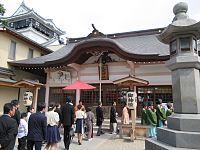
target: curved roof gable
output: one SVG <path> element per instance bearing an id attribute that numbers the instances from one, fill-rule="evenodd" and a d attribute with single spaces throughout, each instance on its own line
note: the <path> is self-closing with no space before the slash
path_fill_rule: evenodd
<path id="1" fill-rule="evenodd" d="M 160 42 L 156 37 L 159 33 L 153 34 L 145 34 L 124 36 L 117 34 L 114 35 L 116 36 L 111 35 L 107 35 L 107 37 L 93 38 L 83 38 L 71 39 L 69 44 L 68 44 L 59 50 L 56 51 L 50 54 L 40 57 L 27 60 L 23 60 L 19 61 L 11 62 L 12 65 L 17 66 L 30 66 L 28 65 L 35 66 L 52 66 L 64 64 L 71 63 L 75 62 L 79 58 L 81 54 L 96 50 L 102 51 L 107 50 L 118 55 L 127 59 L 128 60 L 140 61 L 159 60 L 165 60 L 169 59 L 169 46 Z"/>
<path id="2" fill-rule="evenodd" d="M 22 2 L 18 8 L 12 16 L 12 17 L 22 14 L 27 13 L 27 12 L 31 11 L 31 9 L 25 5 L 24 1 L 22 1 Z"/>

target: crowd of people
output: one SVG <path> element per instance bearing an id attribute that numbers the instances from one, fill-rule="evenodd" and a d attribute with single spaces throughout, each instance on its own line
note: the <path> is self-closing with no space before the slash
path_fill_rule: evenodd
<path id="1" fill-rule="evenodd" d="M 27 112 L 20 113 L 19 108 L 19 100 L 13 100 L 9 103 L 5 103 L 3 110 L 3 114 L 0 118 L 0 149 L 9 150 L 13 150 L 15 145 L 16 138 L 18 138 L 18 150 L 33 150 L 35 147 L 35 150 L 40 150 L 45 143 L 45 150 L 54 150 L 57 142 L 61 141 L 60 130 L 64 129 L 64 136 L 63 138 L 65 149 L 68 150 L 70 145 L 70 142 L 74 135 L 74 132 L 77 133 L 78 140 L 78 144 L 81 145 L 83 136 L 87 130 L 87 137 L 88 141 L 91 141 L 93 137 L 93 127 L 95 120 L 95 116 L 89 107 L 86 109 L 80 100 L 78 105 L 74 107 L 71 100 L 68 96 L 66 99 L 66 103 L 61 107 L 60 104 L 50 103 L 48 107 L 48 111 L 46 111 L 46 107 L 45 103 L 38 103 L 37 107 L 35 112 L 32 106 L 27 107 Z M 104 133 L 101 128 L 104 119 L 103 114 L 102 105 L 101 101 L 96 109 L 96 124 L 98 127 L 97 137 Z"/>
<path id="2" fill-rule="evenodd" d="M 158 101 L 156 106 L 154 109 L 153 103 L 152 101 L 148 101 L 143 103 L 143 106 L 141 118 L 141 124 L 144 125 L 149 125 L 150 127 L 148 133 L 150 138 L 152 137 L 156 137 L 156 127 L 162 127 L 166 125 L 167 123 L 167 117 L 171 115 L 173 112 L 173 108 L 172 103 L 167 103 L 167 108 L 163 105 L 162 100 L 163 99 L 158 99 Z"/>
<path id="3" fill-rule="evenodd" d="M 46 107 L 45 103 L 38 103 L 36 110 L 31 106 L 27 107 L 27 112 L 20 113 L 19 108 L 19 100 L 13 100 L 9 103 L 5 104 L 3 109 L 4 113 L 0 118 L 0 149 L 9 150 L 14 149 L 16 138 L 18 138 L 18 150 L 33 150 L 33 146 L 36 150 L 40 150 L 45 143 L 45 150 L 54 150 L 57 142 L 61 141 L 60 130 L 63 129 L 64 131 L 64 136 L 63 138 L 65 149 L 69 150 L 70 142 L 73 138 L 76 132 L 77 133 L 78 145 L 82 145 L 83 140 L 83 135 L 86 135 L 87 140 L 91 141 L 93 137 L 93 126 L 96 118 L 96 126 L 98 126 L 98 128 L 96 136 L 99 136 L 105 132 L 101 130 L 104 119 L 104 113 L 102 107 L 102 102 L 99 102 L 96 108 L 96 117 L 89 107 L 85 108 L 80 99 L 78 106 L 74 106 L 71 100 L 68 96 L 66 102 L 61 108 L 61 104 L 50 103 L 48 107 L 48 111 L 46 111 Z M 160 100 L 159 98 L 156 108 L 153 107 L 153 102 L 144 103 L 141 120 L 141 125 L 150 125 L 149 132 L 149 137 L 156 137 L 156 127 L 163 127 L 166 123 L 166 118 L 173 113 L 172 103 L 167 104 L 167 109 L 163 106 L 161 98 Z M 113 101 L 110 111 L 110 122 L 111 134 L 118 134 L 117 119 L 118 114 L 116 110 L 116 102 Z M 124 124 L 129 124 L 129 114 L 127 106 L 125 102 L 122 112 L 121 123 Z"/>

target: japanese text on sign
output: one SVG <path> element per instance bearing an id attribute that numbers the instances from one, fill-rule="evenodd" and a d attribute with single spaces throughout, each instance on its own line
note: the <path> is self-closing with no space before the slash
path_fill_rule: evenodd
<path id="1" fill-rule="evenodd" d="M 135 92 L 127 92 L 127 105 L 129 109 L 135 109 L 137 105 L 137 93 Z"/>

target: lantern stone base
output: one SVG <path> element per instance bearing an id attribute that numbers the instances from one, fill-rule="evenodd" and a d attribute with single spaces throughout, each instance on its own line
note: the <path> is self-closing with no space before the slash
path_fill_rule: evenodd
<path id="1" fill-rule="evenodd" d="M 167 124 L 168 122 L 167 126 L 169 129 L 181 131 L 194 132 L 200 132 L 200 114 L 179 114 L 175 113 L 173 114 L 167 118 Z"/>
<path id="2" fill-rule="evenodd" d="M 200 132 L 193 132 L 179 131 L 166 128 L 157 128 L 157 142 L 155 139 L 151 140 L 152 139 L 147 139 L 145 142 L 145 149 L 148 150 L 160 150 L 169 149 L 166 147 L 170 147 L 170 149 L 171 150 L 171 148 L 178 149 L 178 148 L 195 149 L 200 149 L 200 141 L 199 143 L 200 136 Z M 163 143 L 161 145 L 165 147 L 161 148 L 160 144 L 159 143 Z M 159 146 L 156 146 L 157 145 Z"/>
<path id="3" fill-rule="evenodd" d="M 174 147 L 165 143 L 159 141 L 155 138 L 149 138 L 145 140 L 145 150 L 191 150 L 191 148 L 182 148 Z M 197 149 L 192 149 L 195 150 L 199 150 Z"/>

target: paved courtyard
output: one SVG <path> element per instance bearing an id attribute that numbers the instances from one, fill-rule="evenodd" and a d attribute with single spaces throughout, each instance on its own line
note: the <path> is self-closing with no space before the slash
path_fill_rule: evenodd
<path id="1" fill-rule="evenodd" d="M 133 142 L 132 142 L 128 139 L 120 139 L 118 135 L 114 135 L 107 133 L 105 133 L 105 134 L 98 137 L 96 136 L 93 137 L 95 138 L 91 141 L 89 141 L 83 140 L 83 144 L 82 145 L 78 145 L 76 136 L 72 141 L 70 146 L 70 150 L 144 150 L 145 148 L 145 140 L 143 139 L 138 139 Z M 64 149 L 64 145 L 62 140 L 61 142 L 57 144 L 56 149 L 58 150 L 62 150 Z M 14 150 L 17 150 L 17 147 L 18 146 L 16 146 Z M 17 145 L 17 143 L 15 144 Z"/>

